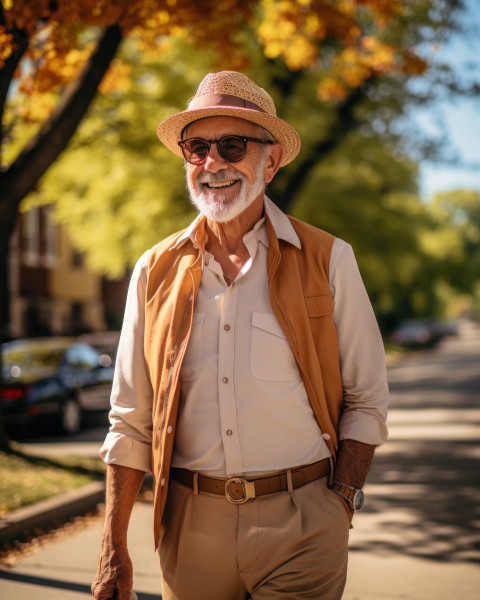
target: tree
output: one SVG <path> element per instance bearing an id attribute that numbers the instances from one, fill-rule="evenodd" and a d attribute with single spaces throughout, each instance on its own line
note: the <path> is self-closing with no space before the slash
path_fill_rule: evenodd
<path id="1" fill-rule="evenodd" d="M 291 71 L 282 58 L 267 58 L 250 30 L 242 32 L 243 47 L 248 48 L 249 74 L 273 94 L 279 114 L 294 125 L 302 136 L 302 151 L 294 162 L 280 172 L 267 192 L 282 208 L 347 240 L 354 245 L 362 272 L 381 324 L 386 331 L 402 316 L 435 309 L 434 289 L 427 281 L 426 270 L 432 259 L 420 243 L 422 232 L 431 228 L 431 218 L 417 196 L 417 168 L 405 149 L 404 126 L 397 123 L 412 102 L 426 102 L 425 93 L 419 96 L 408 89 L 411 78 L 401 69 L 370 76 L 360 87 L 342 88 L 337 97 L 319 102 L 318 93 L 325 76 L 324 63 Z M 139 63 L 133 43 L 123 46 L 122 62 L 131 68 L 129 86 L 115 98 L 102 96 L 97 99 L 68 151 L 44 179 L 42 198 L 31 198 L 32 202 L 56 200 L 57 217 L 67 224 L 77 246 L 88 254 L 92 267 L 112 276 L 118 275 L 134 263 L 140 254 L 162 237 L 186 224 L 193 214 L 186 201 L 181 162 L 158 143 L 154 134 L 157 123 L 165 117 L 184 108 L 185 99 L 192 96 L 199 80 L 215 61 L 214 53 L 192 54 L 189 45 L 182 41 L 173 44 L 161 55 L 144 53 Z M 416 18 L 391 21 L 397 42 L 405 45 L 413 39 L 442 39 L 455 25 L 444 14 L 433 23 L 424 3 Z M 438 29 L 438 35 L 427 31 L 429 26 Z M 436 70 L 432 67 L 431 77 L 436 80 Z M 388 27 L 383 36 L 390 36 Z"/>
<path id="2" fill-rule="evenodd" d="M 37 185 L 38 181 L 67 145 L 86 112 L 102 81 L 107 89 L 113 82 L 103 79 L 109 68 L 122 70 L 113 60 L 123 37 L 142 26 L 142 42 L 145 46 L 155 44 L 157 37 L 189 35 L 197 43 L 232 49 L 236 44 L 229 38 L 240 23 L 251 18 L 252 1 L 226 0 L 218 6 L 214 3 L 192 1 L 176 6 L 176 2 L 166 2 L 160 10 L 158 3 L 139 0 L 108 2 L 97 0 L 83 0 L 79 2 L 61 2 L 42 0 L 17 0 L 0 4 L 0 149 L 2 160 L 0 167 L 0 341 L 5 338 L 8 321 L 8 249 L 21 200 Z M 6 166 L 3 162 L 5 143 L 12 140 L 14 119 L 38 120 L 43 118 L 37 132 L 17 152 Z M 6 101 L 14 77 L 20 80 L 18 90 L 31 98 L 32 102 L 6 122 Z M 0 419 L 0 445 L 5 448 L 7 444 Z"/>
<path id="3" fill-rule="evenodd" d="M 161 49 L 171 37 L 181 37 L 203 48 L 217 49 L 218 62 L 224 66 L 244 66 L 241 32 L 246 28 L 255 31 L 256 42 L 270 60 L 285 65 L 294 75 L 277 79 L 287 98 L 295 96 L 296 73 L 306 73 L 313 67 L 316 73 L 316 91 L 319 98 L 336 100 L 339 131 L 345 134 L 349 129 L 341 126 L 357 108 L 360 88 L 388 74 L 420 74 L 427 64 L 414 53 L 412 40 L 395 38 L 395 28 L 412 17 L 412 7 L 421 4 L 421 13 L 427 15 L 433 1 L 391 0 L 309 0 L 276 2 L 272 0 L 227 0 L 217 3 L 198 0 L 178 3 L 174 0 L 158 3 L 147 0 L 120 0 L 114 4 L 98 0 L 67 2 L 44 0 L 5 0 L 0 7 L 0 146 L 2 161 L 0 168 L 0 318 L 2 335 L 9 317 L 6 295 L 8 244 L 21 200 L 36 186 L 43 175 L 67 145 L 85 114 L 101 82 L 105 92 L 113 92 L 118 81 L 124 80 L 127 72 L 121 62 L 114 59 L 124 36 L 137 36 L 139 51 Z M 40 127 L 32 137 L 21 146 L 15 125 L 24 120 L 40 121 Z M 7 111 L 7 96 L 14 77 L 18 78 L 16 90 L 29 100 L 17 111 Z M 335 145 L 335 127 L 331 127 L 324 144 L 316 145 L 316 154 L 328 153 Z M 306 181 L 314 166 L 307 158 L 292 175 L 299 181 Z M 449 16 L 462 6 L 462 0 L 452 0 Z M 440 11 L 442 20 L 447 11 L 444 5 Z M 442 27 L 435 16 L 430 22 Z"/>
<path id="4" fill-rule="evenodd" d="M 236 46 L 230 37 L 240 23 L 251 18 L 252 1 L 227 0 L 219 5 L 207 2 L 168 2 L 160 9 L 158 3 L 141 0 L 106 3 L 100 0 L 83 0 L 79 2 L 52 2 L 45 0 L 17 0 L 3 3 L 0 9 L 0 39 L 2 43 L 0 57 L 0 147 L 3 156 L 0 171 L 0 284 L 2 292 L 0 296 L 1 338 L 8 319 L 8 305 L 5 295 L 7 277 L 6 262 L 9 240 L 14 227 L 20 201 L 37 185 L 38 181 L 67 145 L 86 112 L 102 81 L 106 91 L 113 91 L 115 79 L 126 72 L 114 59 L 123 37 L 141 29 L 141 44 L 145 47 L 160 45 L 169 36 L 188 36 L 199 44 L 231 50 Z M 40 126 L 33 136 L 19 148 L 15 133 L 15 123 L 20 120 L 40 122 Z M 7 94 L 16 77 L 18 81 L 17 91 L 29 99 L 16 113 L 6 112 Z M 110 77 L 103 79 L 110 67 Z M 6 155 L 10 158 L 7 164 L 3 163 Z"/>
<path id="5" fill-rule="evenodd" d="M 435 195 L 426 207 L 432 217 L 433 227 L 422 236 L 421 243 L 425 252 L 431 256 L 435 271 L 437 285 L 442 285 L 444 290 L 467 295 L 473 299 L 475 316 L 480 317 L 480 192 L 476 190 L 451 190 Z"/>
<path id="6" fill-rule="evenodd" d="M 219 4 L 200 1 L 155 3 L 148 0 L 134 0 L 106 3 L 101 0 L 84 0 L 77 2 L 38 0 L 9 0 L 0 4 L 0 155 L 2 159 L 0 166 L 0 341 L 5 338 L 8 321 L 8 248 L 21 201 L 35 186 L 48 168 L 66 147 L 83 117 L 103 80 L 107 91 L 115 77 L 115 69 L 122 71 L 121 65 L 113 61 L 123 37 L 141 29 L 141 41 L 144 47 L 158 45 L 169 36 L 188 36 L 199 44 L 230 50 L 235 49 L 235 42 L 231 39 L 237 27 L 251 18 L 253 2 L 248 0 L 225 0 Z M 14 127 L 16 119 L 41 120 L 40 128 L 21 148 L 15 148 Z M 9 91 L 15 78 L 19 79 L 18 90 L 33 100 L 15 115 L 5 110 Z M 15 153 L 5 166 L 5 145 L 11 142 Z M 0 420 L 0 446 L 6 447 L 7 443 Z M 103 77 L 111 67 L 110 82 Z"/>
<path id="7" fill-rule="evenodd" d="M 139 52 L 162 49 L 171 37 L 181 37 L 203 48 L 217 49 L 217 62 L 225 66 L 245 66 L 241 32 L 246 28 L 255 33 L 255 42 L 268 59 L 280 61 L 294 74 L 314 68 L 317 74 L 315 85 L 317 96 L 323 100 L 337 100 L 340 110 L 335 134 L 316 147 L 316 153 L 328 151 L 337 137 L 348 130 L 349 117 L 361 95 L 360 87 L 385 74 L 420 74 L 427 65 L 414 51 L 412 41 L 395 35 L 396 29 L 412 17 L 412 7 L 419 5 L 424 27 L 439 20 L 438 16 L 428 17 L 433 1 L 424 0 L 412 4 L 412 0 L 309 0 L 276 2 L 272 0 L 226 0 L 220 3 L 201 1 L 155 3 L 148 0 L 137 0 L 106 3 L 102 0 L 85 0 L 70 3 L 45 0 L 4 0 L 0 12 L 0 39 L 3 43 L 0 55 L 0 148 L 9 161 L 0 165 L 0 213 L 2 246 L 0 250 L 0 284 L 5 291 L 7 246 L 21 199 L 36 186 L 41 177 L 67 145 L 99 87 L 104 93 L 112 92 L 128 76 L 128 68 L 114 57 L 123 36 L 135 36 Z M 31 139 L 19 147 L 14 125 L 20 120 L 41 121 L 41 127 Z M 17 89 L 27 100 L 15 113 L 5 111 L 8 90 L 14 77 L 20 78 Z M 295 172 L 290 186 L 299 184 L 294 179 L 305 180 L 312 163 L 311 159 Z M 5 295 L 0 293 L 0 321 L 4 324 L 8 317 Z M 294 92 L 293 76 L 287 84 L 287 97 Z M 454 0 L 449 14 L 462 5 L 462 0 Z"/>

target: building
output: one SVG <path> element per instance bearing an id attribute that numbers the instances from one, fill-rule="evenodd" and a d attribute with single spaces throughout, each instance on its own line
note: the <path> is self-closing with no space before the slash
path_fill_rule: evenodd
<path id="1" fill-rule="evenodd" d="M 9 262 L 10 296 L 10 337 L 27 337 L 43 335 L 77 335 L 81 333 L 99 331 L 119 326 L 125 300 L 128 282 L 126 278 L 120 281 L 112 282 L 91 271 L 85 263 L 83 255 L 75 250 L 69 241 L 67 228 L 54 222 L 52 206 L 45 206 L 32 209 L 20 215 L 15 233 L 12 237 Z"/>

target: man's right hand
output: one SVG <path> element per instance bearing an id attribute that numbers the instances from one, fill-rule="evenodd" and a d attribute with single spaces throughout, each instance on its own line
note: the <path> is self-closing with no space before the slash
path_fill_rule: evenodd
<path id="1" fill-rule="evenodd" d="M 95 600 L 129 600 L 131 591 L 133 586 L 133 569 L 131 560 L 127 548 L 117 549 L 112 550 L 102 551 L 95 579 L 91 588 Z"/>
<path id="2" fill-rule="evenodd" d="M 127 548 L 127 533 L 129 521 L 135 500 L 144 478 L 144 472 L 120 465 L 108 465 L 106 481 L 106 505 L 101 554 L 96 576 L 91 589 L 96 600 L 129 600 L 133 584 L 133 566 Z"/>

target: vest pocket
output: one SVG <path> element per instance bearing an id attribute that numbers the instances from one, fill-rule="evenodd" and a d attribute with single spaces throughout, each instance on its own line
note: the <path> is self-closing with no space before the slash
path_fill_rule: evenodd
<path id="1" fill-rule="evenodd" d="M 188 344 L 182 364 L 180 372 L 180 380 L 185 381 L 192 381 L 198 376 L 199 372 L 202 349 L 202 336 L 205 313 L 200 313 L 196 314 L 194 313 L 192 327 Z"/>
<path id="2" fill-rule="evenodd" d="M 305 301 L 307 312 L 309 317 L 318 317 L 323 316 L 332 315 L 334 311 L 334 306 L 333 299 L 331 294 L 326 294 L 322 295 L 305 297 Z"/>
<path id="3" fill-rule="evenodd" d="M 277 381 L 292 381 L 300 378 L 298 368 L 291 348 L 274 314 L 253 312 L 252 317 L 250 368 L 253 377 L 260 380 Z"/>
<path id="4" fill-rule="evenodd" d="M 317 349 L 329 348 L 338 345 L 338 341 L 336 329 L 333 319 L 334 307 L 333 296 L 330 293 L 321 295 L 306 297 L 304 298 L 311 329 L 315 345 Z"/>

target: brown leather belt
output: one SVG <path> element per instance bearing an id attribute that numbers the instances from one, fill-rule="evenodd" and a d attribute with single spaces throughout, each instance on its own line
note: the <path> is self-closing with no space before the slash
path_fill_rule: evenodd
<path id="1" fill-rule="evenodd" d="M 197 475 L 198 491 L 225 496 L 231 502 L 235 504 L 242 504 L 259 496 L 288 490 L 288 476 L 287 471 L 280 472 L 273 475 L 254 477 L 247 479 L 240 477 L 233 477 L 226 479 L 210 477 L 200 474 L 196 474 L 192 471 L 180 468 L 171 468 L 170 477 L 179 483 L 193 490 L 195 485 L 195 475 Z M 330 462 L 328 458 L 318 462 L 291 470 L 292 489 L 294 489 L 326 476 L 330 473 Z"/>

